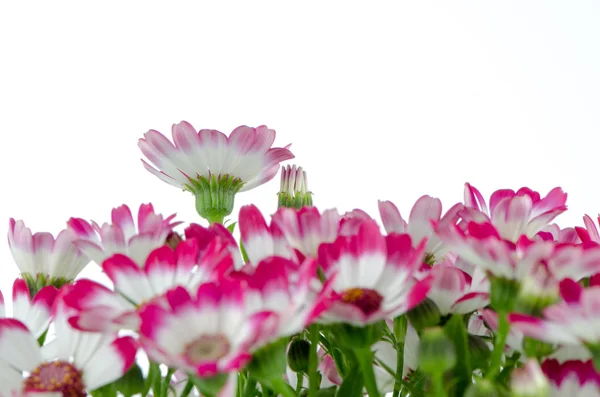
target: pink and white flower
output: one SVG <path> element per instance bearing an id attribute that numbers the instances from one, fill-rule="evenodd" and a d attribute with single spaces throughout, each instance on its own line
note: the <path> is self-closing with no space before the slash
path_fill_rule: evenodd
<path id="1" fill-rule="evenodd" d="M 575 227 L 576 232 L 580 239 L 585 242 L 591 241 L 596 243 L 600 243 L 600 234 L 596 225 L 590 216 L 586 215 L 583 218 L 585 227 Z M 600 214 L 598 217 L 598 221 L 600 224 Z"/>
<path id="2" fill-rule="evenodd" d="M 530 359 L 525 362 L 523 366 L 515 369 L 511 375 L 510 386 L 511 392 L 516 396 L 547 396 L 550 390 L 550 385 L 539 364 L 536 359 Z"/>
<path id="3" fill-rule="evenodd" d="M 241 208 L 239 214 L 239 227 L 242 243 L 250 265 L 255 266 L 261 261 L 270 257 L 276 256 L 292 260 L 298 262 L 298 256 L 296 252 L 288 243 L 283 233 L 278 224 L 272 221 L 269 226 L 258 208 L 253 205 L 246 205 Z"/>
<path id="4" fill-rule="evenodd" d="M 549 224 L 540 231 L 537 235 L 538 236 L 545 240 L 551 240 L 560 243 L 578 244 L 582 242 L 575 227 L 569 227 L 562 229 L 556 224 Z"/>
<path id="5" fill-rule="evenodd" d="M 194 239 L 182 241 L 174 251 L 166 245 L 151 252 L 142 269 L 129 257 L 119 254 L 114 255 L 103 262 L 103 269 L 114 285 L 114 291 L 92 280 L 78 280 L 65 298 L 66 303 L 77 312 L 70 320 L 75 328 L 89 331 L 116 330 L 124 328 L 136 330 L 139 326 L 138 309 L 146 303 L 161 298 L 164 293 L 177 286 L 195 289 L 203 282 L 217 279 L 233 268 L 233 260 L 226 247 L 219 238 L 215 238 L 200 256 L 198 241 Z"/>
<path id="6" fill-rule="evenodd" d="M 242 283 L 237 280 L 224 279 L 217 283 L 205 283 L 199 287 L 194 298 L 184 287 L 178 287 L 167 292 L 165 303 L 151 303 L 145 306 L 141 312 L 140 341 L 151 359 L 195 374 L 201 377 L 237 371 L 245 366 L 251 360 L 253 344 L 271 324 L 272 313 L 266 312 L 250 314 L 246 311 L 244 288 Z"/>
<path id="7" fill-rule="evenodd" d="M 600 286 L 593 286 L 585 289 L 576 282 L 570 279 L 565 279 L 560 284 L 560 293 L 563 301 L 543 309 L 543 318 L 514 313 L 508 316 L 513 328 L 531 337 L 551 343 L 568 344 L 595 344 L 600 343 Z"/>
<path id="8" fill-rule="evenodd" d="M 72 218 L 67 222 L 70 229 L 74 231 L 77 236 L 76 245 L 97 264 L 101 265 L 104 260 L 115 254 L 127 255 L 139 264 L 143 264 L 151 251 L 164 245 L 167 238 L 172 231 L 180 222 L 172 222 L 175 214 L 165 218 L 161 215 L 154 212 L 154 207 L 150 203 L 140 205 L 137 220 L 137 229 L 130 209 L 126 204 L 113 209 L 111 213 L 111 224 L 105 223 L 101 226 L 94 222 L 89 223 L 81 218 Z"/>
<path id="9" fill-rule="evenodd" d="M 444 316 L 451 313 L 459 313 L 464 314 L 469 313 L 489 305 L 489 292 L 487 283 L 484 274 L 478 269 L 474 270 L 477 278 L 473 278 L 461 269 L 447 264 L 438 264 L 431 268 L 430 274 L 433 280 L 428 296 L 436 305 L 440 311 L 440 314 Z"/>
<path id="10" fill-rule="evenodd" d="M 144 167 L 164 182 L 180 188 L 190 190 L 190 181 L 202 177 L 207 178 L 211 175 L 228 175 L 240 179 L 243 183 L 240 191 L 246 191 L 271 180 L 277 173 L 281 162 L 295 157 L 287 148 L 272 148 L 276 132 L 264 126 L 254 128 L 246 126 L 236 127 L 229 137 L 216 130 L 204 129 L 197 131 L 186 120 L 172 126 L 172 135 L 174 144 L 160 132 L 151 130 L 144 134 L 144 138 L 140 139 L 138 145 L 142 152 L 155 167 L 142 160 Z"/>
<path id="11" fill-rule="evenodd" d="M 600 375 L 595 369 L 591 360 L 585 361 L 572 360 L 561 363 L 553 359 L 543 361 L 541 368 L 544 373 L 550 382 L 551 390 L 550 397 L 596 397 L 600 395 Z"/>
<path id="12" fill-rule="evenodd" d="M 272 216 L 272 222 L 276 224 L 290 246 L 299 252 L 305 257 L 316 258 L 318 254 L 318 248 L 323 243 L 332 243 L 338 236 L 338 230 L 340 226 L 341 217 L 336 209 L 329 209 L 320 214 L 316 207 L 304 207 L 299 210 L 288 208 L 281 208 Z"/>
<path id="13" fill-rule="evenodd" d="M 40 274 L 53 279 L 64 279 L 68 281 L 73 280 L 91 260 L 74 245 L 75 233 L 68 229 L 62 230 L 55 239 L 52 234 L 45 232 L 38 232 L 34 234 L 25 225 L 23 221 L 16 221 L 11 218 L 9 222 L 8 243 L 13 258 L 21 273 L 33 276 Z"/>
<path id="14" fill-rule="evenodd" d="M 544 198 L 537 192 L 525 187 L 515 191 L 508 189 L 497 190 L 490 196 L 489 211 L 485 200 L 479 191 L 468 183 L 466 183 L 464 193 L 465 207 L 459 214 L 464 221 L 482 223 L 489 222 L 495 226 L 502 238 L 516 242 L 522 234 L 531 238 L 567 209 L 566 203 L 567 195 L 558 187 L 551 190 Z"/>
<path id="15" fill-rule="evenodd" d="M 6 396 L 31 392 L 57 392 L 66 395 L 84 396 L 91 391 L 120 378 L 134 363 L 137 350 L 137 343 L 131 336 L 119 337 L 108 334 L 84 333 L 73 330 L 67 322 L 68 312 L 59 302 L 54 322 L 56 337 L 42 348 L 38 346 L 38 341 L 25 324 L 16 319 L 8 318 L 0 319 L 0 395 Z"/>
<path id="16" fill-rule="evenodd" d="M 234 267 L 239 270 L 243 266 L 243 262 L 238 244 L 235 238 L 232 234 L 226 227 L 219 223 L 214 223 L 207 227 L 202 226 L 198 224 L 192 223 L 184 230 L 185 238 L 198 240 L 200 255 L 209 247 L 214 238 L 219 238 L 231 255 L 234 261 Z"/>
<path id="17" fill-rule="evenodd" d="M 424 238 L 427 238 L 426 254 L 426 261 L 431 265 L 440 262 L 444 256 L 449 251 L 449 247 L 436 237 L 432 223 L 437 224 L 441 227 L 446 227 L 450 225 L 455 225 L 459 219 L 458 213 L 462 210 L 463 206 L 461 203 L 453 205 L 442 217 L 442 204 L 440 199 L 425 195 L 417 200 L 412 209 L 409 216 L 408 223 L 403 219 L 397 207 L 391 201 L 378 201 L 380 215 L 385 229 L 387 233 L 408 233 L 414 241 L 420 241 Z"/>
<path id="18" fill-rule="evenodd" d="M 489 223 L 482 223 L 468 222 L 465 227 L 453 226 L 437 229 L 438 237 L 450 246 L 454 252 L 464 260 L 495 276 L 508 279 L 521 280 L 535 275 L 536 267 L 545 266 L 555 282 L 553 287 L 557 287 L 557 282 L 567 277 L 573 278 L 578 280 L 596 273 L 600 270 L 600 250 L 598 246 L 586 244 L 559 244 L 552 241 L 536 240 L 530 240 L 523 235 L 514 243 L 503 238 L 495 227 Z"/>
<path id="19" fill-rule="evenodd" d="M 39 290 L 32 300 L 29 289 L 25 280 L 18 278 L 13 282 L 12 299 L 12 318 L 16 319 L 25 324 L 35 337 L 38 338 L 48 329 L 52 316 L 52 310 L 55 299 L 59 291 L 53 286 L 48 286 Z M 4 318 L 6 314 L 4 299 L 0 291 L 0 318 Z"/>
<path id="20" fill-rule="evenodd" d="M 375 221 L 364 221 L 355 235 L 338 237 L 333 243 L 322 244 L 319 249 L 318 262 L 323 267 L 325 275 L 328 279 L 332 278 L 333 291 L 329 308 L 324 312 L 319 321 L 327 323 L 344 322 L 360 326 L 402 314 L 414 307 L 425 299 L 430 287 L 430 277 L 420 281 L 415 281 L 414 274 L 423 262 L 426 240 L 422 240 L 415 249 L 412 244 L 410 235 L 393 233 L 383 237 Z"/>

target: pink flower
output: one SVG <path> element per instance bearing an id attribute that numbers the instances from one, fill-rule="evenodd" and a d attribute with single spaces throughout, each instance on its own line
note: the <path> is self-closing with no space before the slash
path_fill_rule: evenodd
<path id="1" fill-rule="evenodd" d="M 382 219 L 384 227 L 387 233 L 408 233 L 414 241 L 420 241 L 424 238 L 427 238 L 426 254 L 426 261 L 431 264 L 440 262 L 449 249 L 444 243 L 440 241 L 434 233 L 432 222 L 442 227 L 446 227 L 457 223 L 459 219 L 458 212 L 463 209 L 463 204 L 456 204 L 448 210 L 446 214 L 442 217 L 442 204 L 439 199 L 424 195 L 417 200 L 410 213 L 408 223 L 404 220 L 396 206 L 391 201 L 378 201 L 380 215 Z"/>
<path id="2" fill-rule="evenodd" d="M 442 264 L 432 266 L 430 273 L 432 277 L 432 284 L 428 296 L 436 305 L 443 316 L 452 313 L 459 313 L 464 314 L 469 313 L 486 306 L 489 302 L 489 293 L 483 285 L 484 279 L 482 272 L 475 272 L 480 279 L 474 279 L 462 270 L 454 266 Z"/>
<path id="3" fill-rule="evenodd" d="M 246 191 L 271 180 L 277 173 L 281 162 L 295 157 L 287 148 L 272 148 L 276 133 L 265 126 L 254 128 L 243 126 L 238 127 L 228 136 L 216 130 L 204 129 L 197 131 L 186 120 L 172 126 L 173 143 L 158 131 L 151 130 L 144 134 L 144 138 L 140 139 L 138 145 L 142 152 L 156 168 L 153 167 L 143 160 L 144 168 L 165 182 L 180 188 L 190 190 L 191 181 L 201 177 L 225 175 L 233 176 L 244 183 L 239 191 Z"/>
<path id="4" fill-rule="evenodd" d="M 414 275 L 423 262 L 426 240 L 421 241 L 415 249 L 409 235 L 393 233 L 385 237 L 381 235 L 375 222 L 366 220 L 361 224 L 356 235 L 339 237 L 332 243 L 322 244 L 319 249 L 319 264 L 323 267 L 326 278 L 331 279 L 333 291 L 330 306 L 323 314 L 319 321 L 327 323 L 344 322 L 360 326 L 402 314 L 414 307 L 425 299 L 430 287 L 430 278 L 416 282 Z"/>
<path id="5" fill-rule="evenodd" d="M 522 234 L 531 238 L 567 209 L 566 204 L 567 195 L 559 187 L 552 189 L 543 199 L 538 192 L 524 187 L 515 192 L 508 189 L 497 190 L 490 196 L 489 209 L 480 192 L 474 187 L 466 183 L 464 192 L 465 208 L 460 212 L 460 216 L 467 222 L 473 221 L 479 223 L 489 222 L 494 225 L 503 238 L 512 241 L 517 241 Z"/>
<path id="6" fill-rule="evenodd" d="M 239 214 L 239 227 L 242 243 L 250 264 L 255 266 L 264 259 L 276 256 L 296 261 L 298 260 L 298 256 L 296 252 L 287 242 L 283 233 L 277 223 L 276 224 L 273 220 L 269 226 L 257 206 L 251 205 L 246 205 L 241 208 Z"/>
<path id="7" fill-rule="evenodd" d="M 37 339 L 48 329 L 52 316 L 52 310 L 58 291 L 54 286 L 48 286 L 41 289 L 32 300 L 29 289 L 25 280 L 18 278 L 13 282 L 12 299 L 12 317 L 25 325 Z M 6 314 L 4 300 L 2 293 L 0 291 L 0 318 L 4 318 Z"/>
<path id="8" fill-rule="evenodd" d="M 245 295 L 242 283 L 236 280 L 223 279 L 218 283 L 205 283 L 199 287 L 194 298 L 185 288 L 179 287 L 167 292 L 165 303 L 151 303 L 145 306 L 141 312 L 141 323 L 140 332 L 142 345 L 151 359 L 195 374 L 202 377 L 237 371 L 244 367 L 251 360 L 253 343 L 266 328 L 273 314 L 267 312 L 248 314 L 245 308 Z"/>
<path id="9" fill-rule="evenodd" d="M 135 263 L 143 264 L 151 251 L 164 245 L 168 236 L 180 222 L 171 222 L 175 216 L 174 214 L 166 218 L 159 214 L 155 213 L 152 204 L 142 204 L 139 209 L 137 220 L 137 229 L 131 212 L 128 206 L 124 205 L 113 209 L 111 213 L 112 224 L 105 223 L 100 227 L 95 221 L 90 223 L 80 218 L 71 218 L 68 222 L 69 228 L 75 232 L 78 238 L 75 243 L 88 256 L 100 266 L 105 259 L 115 254 L 122 254 L 131 257 Z"/>
<path id="10" fill-rule="evenodd" d="M 581 240 L 585 242 L 591 241 L 596 243 L 600 243 L 600 234 L 594 222 L 590 216 L 586 215 L 583 217 L 585 228 L 579 227 L 575 227 L 576 232 Z M 599 214 L 598 219 L 600 223 L 600 216 Z"/>
<path id="11" fill-rule="evenodd" d="M 200 256 L 198 241 L 194 239 L 184 241 L 178 245 L 175 251 L 166 246 L 154 250 L 148 257 L 142 269 L 130 258 L 121 254 L 117 254 L 104 261 L 102 267 L 114 285 L 114 291 L 94 281 L 85 279 L 77 281 L 65 298 L 65 302 L 76 311 L 70 320 L 72 325 L 79 329 L 93 331 L 128 329 L 136 330 L 139 325 L 138 308 L 148 302 L 161 298 L 164 293 L 177 286 L 195 289 L 204 281 L 217 279 L 233 268 L 233 260 L 221 239 L 215 238 Z"/>
<path id="12" fill-rule="evenodd" d="M 84 395 L 106 384 L 112 383 L 126 373 L 134 362 L 137 350 L 137 343 L 131 336 L 119 337 L 115 335 L 79 332 L 70 328 L 67 319 L 69 312 L 62 304 L 59 296 L 54 322 L 57 337 L 49 344 L 40 349 L 37 339 L 23 323 L 15 319 L 0 319 L 0 372 L 2 379 L 0 383 L 0 395 L 6 396 L 22 392 L 59 392 L 63 395 Z"/>
<path id="13" fill-rule="evenodd" d="M 509 316 L 509 320 L 514 328 L 526 335 L 549 343 L 576 344 L 600 343 L 600 286 L 594 286 L 585 289 L 573 280 L 565 279 L 560 284 L 560 291 L 563 301 L 543 309 L 543 318 L 514 313 Z"/>
<path id="14" fill-rule="evenodd" d="M 540 239 L 555 241 L 561 243 L 578 244 L 582 242 L 577 232 L 577 228 L 569 227 L 562 229 L 556 224 L 549 224 L 540 231 L 537 235 Z"/>
<path id="15" fill-rule="evenodd" d="M 50 233 L 44 232 L 32 233 L 30 229 L 26 227 L 23 221 L 16 221 L 11 218 L 9 222 L 8 243 L 13 258 L 21 273 L 33 276 L 40 274 L 55 279 L 63 278 L 68 281 L 72 281 L 91 260 L 74 245 L 75 233 L 68 229 L 62 230 L 55 239 Z"/>
<path id="16" fill-rule="evenodd" d="M 549 383 L 536 359 L 530 359 L 525 362 L 523 366 L 514 370 L 511 376 L 510 385 L 510 389 L 513 395 L 518 396 L 547 396 L 550 389 Z"/>
<path id="17" fill-rule="evenodd" d="M 184 232 L 186 239 L 196 239 L 198 242 L 201 255 L 210 245 L 214 238 L 218 237 L 230 253 L 234 261 L 234 265 L 236 269 L 240 269 L 243 265 L 243 263 L 238 244 L 235 238 L 227 228 L 221 224 L 217 223 L 213 223 L 207 228 L 198 224 L 192 223 L 186 228 Z"/>
<path id="18" fill-rule="evenodd" d="M 600 246 L 585 244 L 580 245 L 568 244 L 559 244 L 552 241 L 530 240 L 523 235 L 514 243 L 501 237 L 497 229 L 491 223 L 482 223 L 468 222 L 465 227 L 453 226 L 437 229 L 438 237 L 450 246 L 454 252 L 464 260 L 498 277 L 517 280 L 523 280 L 528 277 L 542 284 L 546 280 L 538 279 L 540 267 L 544 268 L 544 273 L 552 276 L 555 283 L 547 287 L 557 287 L 556 283 L 566 277 L 578 279 L 592 275 L 600 270 Z"/>
<path id="19" fill-rule="evenodd" d="M 595 369 L 591 360 L 585 361 L 572 360 L 561 363 L 553 359 L 543 361 L 541 368 L 544 373 L 549 380 L 552 389 L 550 395 L 552 397 L 595 397 L 600 395 L 600 375 Z"/>
<path id="20" fill-rule="evenodd" d="M 276 225 L 283 235 L 290 246 L 301 253 L 304 257 L 316 258 L 318 254 L 318 248 L 323 243 L 332 243 L 338 236 L 338 232 L 341 218 L 336 209 L 329 209 L 320 214 L 317 208 L 313 207 L 304 207 L 299 210 L 288 208 L 281 208 L 272 216 L 272 222 Z"/>

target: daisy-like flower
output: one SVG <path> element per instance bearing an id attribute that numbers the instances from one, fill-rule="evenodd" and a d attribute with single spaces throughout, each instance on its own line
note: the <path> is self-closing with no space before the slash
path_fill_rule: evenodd
<path id="1" fill-rule="evenodd" d="M 595 369 L 591 360 L 584 361 L 572 360 L 561 363 L 554 359 L 550 359 L 543 362 L 541 368 L 544 373 L 550 382 L 551 391 L 550 392 L 550 397 L 596 397 L 600 395 L 600 375 Z"/>
<path id="2" fill-rule="evenodd" d="M 584 215 L 583 219 L 585 227 L 575 227 L 576 232 L 580 239 L 585 242 L 591 241 L 596 243 L 600 243 L 600 234 L 596 225 L 592 219 L 589 215 Z M 600 214 L 598 217 L 598 221 L 600 224 Z"/>
<path id="3" fill-rule="evenodd" d="M 480 192 L 474 187 L 466 183 L 464 192 L 465 208 L 460 211 L 461 218 L 467 222 L 473 221 L 480 223 L 489 222 L 495 226 L 503 238 L 514 242 L 518 240 L 521 234 L 531 238 L 567 209 L 566 203 L 567 195 L 558 187 L 551 190 L 544 198 L 537 192 L 525 187 L 515 191 L 508 189 L 497 190 L 490 196 L 489 208 Z"/>
<path id="4" fill-rule="evenodd" d="M 172 126 L 173 143 L 158 131 L 150 130 L 139 141 L 138 145 L 142 152 L 155 167 L 142 160 L 145 168 L 164 182 L 191 192 L 196 196 L 196 208 L 199 214 L 210 222 L 222 223 L 223 218 L 233 211 L 234 197 L 237 192 L 249 190 L 270 180 L 277 174 L 281 162 L 295 157 L 287 148 L 272 148 L 276 132 L 264 126 L 253 128 L 246 126 L 237 127 L 228 137 L 217 130 L 203 129 L 198 131 L 188 122 L 183 121 Z"/>
<path id="5" fill-rule="evenodd" d="M 165 218 L 161 215 L 154 212 L 154 207 L 150 203 L 140 205 L 137 218 L 137 230 L 131 211 L 128 206 L 124 205 L 113 209 L 111 213 L 111 224 L 105 223 L 101 226 L 94 222 L 89 223 L 81 218 L 72 218 L 67 222 L 69 227 L 77 236 L 75 243 L 83 252 L 99 265 L 106 259 L 115 254 L 127 255 L 140 265 L 143 264 L 151 251 L 164 245 L 173 228 L 182 222 L 172 222 L 175 214 Z"/>
<path id="6" fill-rule="evenodd" d="M 459 313 L 464 314 L 469 313 L 486 306 L 489 302 L 489 295 L 488 286 L 483 272 L 477 268 L 474 273 L 476 278 L 473 278 L 461 269 L 447 264 L 439 264 L 432 267 L 429 273 L 433 280 L 428 296 L 437 306 L 442 316 L 452 313 Z"/>
<path id="7" fill-rule="evenodd" d="M 201 282 L 212 280 L 233 269 L 233 260 L 226 247 L 219 238 L 215 238 L 201 256 L 197 239 L 186 240 L 179 244 L 175 251 L 166 246 L 153 250 L 141 269 L 130 257 L 117 254 L 104 261 L 102 267 L 114 285 L 114 291 L 94 281 L 85 279 L 77 281 L 65 298 L 65 302 L 77 312 L 70 319 L 72 326 L 80 330 L 97 331 L 128 329 L 137 330 L 139 326 L 138 310 L 143 304 L 159 298 L 166 292 L 176 286 L 183 286 L 194 290 Z"/>
<path id="8" fill-rule="evenodd" d="M 11 254 L 23 277 L 27 281 L 31 293 L 35 294 L 40 286 L 53 285 L 59 287 L 73 280 L 91 260 L 78 249 L 74 243 L 76 237 L 74 232 L 68 229 L 62 230 L 55 239 L 50 233 L 44 232 L 32 233 L 21 220 L 17 221 L 11 218 L 9 222 L 8 241 Z"/>
<path id="9" fill-rule="evenodd" d="M 305 257 L 316 258 L 318 254 L 318 247 L 323 243 L 332 243 L 338 236 L 338 230 L 340 226 L 341 217 L 336 209 L 329 209 L 320 214 L 316 207 L 305 207 L 299 210 L 287 208 L 281 208 L 272 216 L 272 222 L 276 224 L 290 246 L 299 252 Z"/>
<path id="10" fill-rule="evenodd" d="M 253 205 L 246 205 L 241 208 L 239 214 L 239 227 L 242 244 L 250 265 L 255 266 L 264 259 L 275 256 L 297 261 L 298 256 L 294 249 L 288 244 L 282 231 L 277 224 L 273 220 L 269 226 L 258 208 Z"/>
<path id="11" fill-rule="evenodd" d="M 60 393 L 64 396 L 86 396 L 89 392 L 118 379 L 125 374 L 134 362 L 137 350 L 137 342 L 131 337 L 116 337 L 115 335 L 77 332 L 70 327 L 67 320 L 68 311 L 60 302 L 60 296 L 54 320 L 56 338 L 40 349 L 35 336 L 21 321 L 10 318 L 0 319 L 0 395 L 6 396 L 31 392 L 51 392 Z"/>
<path id="12" fill-rule="evenodd" d="M 397 207 L 391 201 L 378 201 L 380 215 L 385 229 L 387 233 L 408 233 L 414 241 L 420 241 L 427 237 L 426 256 L 425 261 L 431 265 L 440 262 L 449 249 L 445 244 L 438 239 L 434 232 L 432 223 L 438 224 L 441 227 L 446 227 L 457 223 L 459 219 L 458 212 L 463 209 L 463 204 L 455 204 L 442 217 L 442 204 L 440 199 L 424 195 L 417 200 L 412 209 L 409 216 L 408 223 L 403 219 Z"/>
<path id="13" fill-rule="evenodd" d="M 306 171 L 301 167 L 287 165 L 282 168 L 281 175 L 280 190 L 278 194 L 278 207 L 293 208 L 299 209 L 303 207 L 313 207 L 312 194 L 308 189 Z"/>
<path id="14" fill-rule="evenodd" d="M 563 301 L 555 304 L 544 309 L 542 318 L 516 313 L 510 314 L 508 319 L 514 328 L 526 335 L 549 343 L 570 344 L 584 344 L 590 346 L 600 345 L 600 286 L 593 286 L 585 289 L 578 283 L 570 279 L 566 279 L 560 282 L 560 293 Z"/>
<path id="15" fill-rule="evenodd" d="M 399 315 L 413 308 L 425 299 L 430 287 L 430 277 L 420 281 L 415 281 L 414 274 L 423 262 L 426 240 L 422 240 L 415 248 L 409 235 L 393 233 L 383 237 L 375 221 L 364 221 L 355 235 L 338 237 L 335 242 L 321 245 L 319 249 L 318 262 L 323 268 L 326 278 L 333 278 L 332 285 L 333 289 L 330 306 L 322 315 L 319 321 L 327 323 L 347 323 L 358 326 L 362 326 Z"/>
<path id="16" fill-rule="evenodd" d="M 41 289 L 32 299 L 30 293 L 29 289 L 25 280 L 18 278 L 13 282 L 12 299 L 12 318 L 16 319 L 25 324 L 35 337 L 38 338 L 48 329 L 52 316 L 52 309 L 58 290 L 53 286 L 48 286 Z M 0 291 L 0 318 L 4 318 L 6 314 L 4 299 Z"/>
<path id="17" fill-rule="evenodd" d="M 238 244 L 235 238 L 232 234 L 226 227 L 219 223 L 213 223 L 207 228 L 198 224 L 192 223 L 185 229 L 184 233 L 186 239 L 196 239 L 198 242 L 201 254 L 209 247 L 213 240 L 213 239 L 218 237 L 227 248 L 233 259 L 235 268 L 239 270 L 243 266 L 243 262 Z"/>
<path id="18" fill-rule="evenodd" d="M 200 285 L 194 298 L 184 287 L 178 287 L 167 292 L 165 303 L 149 303 L 141 311 L 140 341 L 151 359 L 175 367 L 202 377 L 238 371 L 250 361 L 254 342 L 265 330 L 273 314 L 268 312 L 248 314 L 245 307 L 245 297 L 243 284 L 237 280 L 224 279 L 216 283 L 207 283 Z"/>

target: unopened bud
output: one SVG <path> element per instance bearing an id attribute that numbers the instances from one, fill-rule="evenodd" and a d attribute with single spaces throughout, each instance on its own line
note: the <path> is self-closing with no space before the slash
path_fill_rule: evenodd
<path id="1" fill-rule="evenodd" d="M 427 373 L 442 373 L 454 367 L 456 363 L 456 354 L 454 344 L 447 336 L 441 327 L 429 328 L 423 330 L 420 338 L 419 353 L 419 364 L 421 369 Z"/>
<path id="2" fill-rule="evenodd" d="M 419 332 L 425 328 L 435 326 L 439 324 L 441 319 L 441 314 L 437 305 L 430 299 L 426 298 L 425 300 L 408 312 L 406 314 L 412 326 Z"/>
<path id="3" fill-rule="evenodd" d="M 312 193 L 308 189 L 306 172 L 300 167 L 287 165 L 289 166 L 282 167 L 281 176 L 280 191 L 278 194 L 278 208 L 282 207 L 299 209 L 306 206 L 313 206 Z"/>
<path id="4" fill-rule="evenodd" d="M 296 338 L 291 343 L 287 353 L 287 358 L 288 366 L 295 372 L 302 372 L 306 373 L 308 370 L 308 366 L 311 343 L 305 339 Z"/>
<path id="5" fill-rule="evenodd" d="M 486 379 L 480 379 L 475 383 L 471 384 L 467 389 L 463 397 L 505 397 L 506 393 L 501 390 L 500 388 L 490 381 Z"/>

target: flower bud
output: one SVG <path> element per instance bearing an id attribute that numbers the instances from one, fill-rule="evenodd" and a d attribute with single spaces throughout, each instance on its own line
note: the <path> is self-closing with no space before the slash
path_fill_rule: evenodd
<path id="1" fill-rule="evenodd" d="M 465 392 L 464 397 L 505 397 L 507 394 L 503 392 L 500 388 L 490 381 L 486 379 L 479 379 L 478 381 L 470 385 Z"/>
<path id="2" fill-rule="evenodd" d="M 490 281 L 491 287 L 490 302 L 493 309 L 498 312 L 510 312 L 514 310 L 520 288 L 519 281 L 497 277 L 492 277 Z"/>
<path id="3" fill-rule="evenodd" d="M 454 367 L 456 363 L 456 354 L 454 344 L 447 336 L 441 327 L 424 329 L 420 338 L 419 355 L 419 364 L 421 369 L 427 373 L 442 373 Z"/>
<path id="4" fill-rule="evenodd" d="M 412 326 L 419 332 L 425 328 L 439 325 L 441 318 L 441 314 L 439 309 L 432 299 L 426 298 L 425 300 L 408 312 L 406 314 Z"/>
<path id="5" fill-rule="evenodd" d="M 281 175 L 280 191 L 278 194 L 278 208 L 284 207 L 300 209 L 300 208 L 313 205 L 312 198 L 312 193 L 308 191 L 306 172 L 300 167 L 288 165 L 282 168 Z"/>
<path id="6" fill-rule="evenodd" d="M 302 372 L 306 373 L 308 370 L 308 366 L 311 343 L 309 341 L 299 338 L 295 338 L 291 343 L 287 353 L 287 362 L 289 367 L 295 372 Z"/>
<path id="7" fill-rule="evenodd" d="M 549 383 L 542 371 L 538 362 L 534 359 L 529 359 L 523 367 L 515 369 L 512 374 L 510 383 L 511 387 L 511 393 L 512 397 L 547 397 L 550 393 L 550 388 Z"/>

